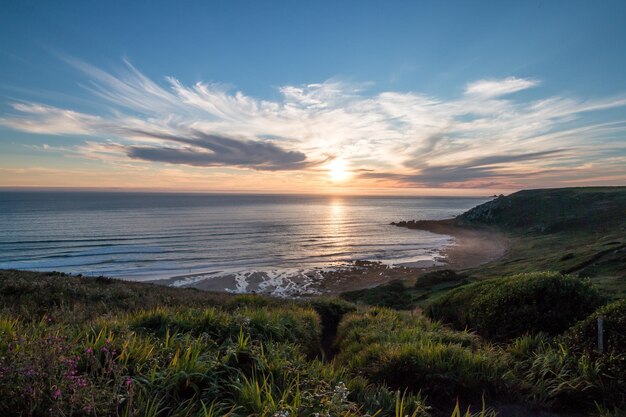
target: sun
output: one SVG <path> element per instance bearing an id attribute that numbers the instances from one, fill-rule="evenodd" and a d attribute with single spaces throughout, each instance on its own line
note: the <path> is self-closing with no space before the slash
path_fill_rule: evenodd
<path id="1" fill-rule="evenodd" d="M 340 159 L 335 159 L 329 163 L 326 167 L 328 169 L 328 173 L 332 182 L 342 182 L 348 179 L 351 175 L 348 169 L 347 170 L 347 165 L 345 161 Z"/>

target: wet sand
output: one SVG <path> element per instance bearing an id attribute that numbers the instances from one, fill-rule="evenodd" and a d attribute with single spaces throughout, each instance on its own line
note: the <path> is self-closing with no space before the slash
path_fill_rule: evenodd
<path id="1" fill-rule="evenodd" d="M 503 233 L 488 229 L 467 228 L 454 225 L 452 219 L 442 221 L 422 221 L 413 223 L 409 228 L 428 231 L 432 233 L 447 235 L 454 237 L 454 244 L 445 247 L 440 251 L 441 256 L 436 258 L 436 264 L 426 262 L 421 265 L 409 264 L 389 268 L 385 265 L 370 263 L 361 267 L 356 266 L 348 270 L 331 272 L 325 275 L 323 285 L 325 292 L 332 294 L 348 291 L 374 287 L 396 279 L 404 280 L 415 279 L 419 274 L 438 269 L 452 269 L 456 271 L 470 269 L 498 259 L 506 254 L 508 247 L 508 239 Z"/>
<path id="2" fill-rule="evenodd" d="M 454 244 L 443 249 L 442 252 L 446 259 L 447 266 L 452 269 L 460 270 L 473 268 L 500 258 L 505 255 L 508 249 L 508 238 L 501 232 L 492 229 L 484 228 L 474 228 L 462 227 L 454 224 L 454 219 L 449 220 L 435 221 L 419 221 L 412 224 L 408 228 L 428 231 L 432 233 L 441 234 L 452 236 L 455 240 Z"/>
<path id="3" fill-rule="evenodd" d="M 452 220 L 434 221 L 403 222 L 397 226 L 423 230 L 437 234 L 447 235 L 454 238 L 454 243 L 440 250 L 434 261 L 423 261 L 391 267 L 381 263 L 362 261 L 355 261 L 345 267 L 322 269 L 310 271 L 294 271 L 290 274 L 278 272 L 266 273 L 254 271 L 243 274 L 231 274 L 214 276 L 215 274 L 199 274 L 191 276 L 182 276 L 154 282 L 159 284 L 183 287 L 192 287 L 209 291 L 248 292 L 290 297 L 299 296 L 313 296 L 323 294 L 336 294 L 347 291 L 374 287 L 396 279 L 407 280 L 416 278 L 420 273 L 443 268 L 457 270 L 463 270 L 476 267 L 502 257 L 508 249 L 508 240 L 503 233 L 488 229 L 465 228 L 455 225 Z"/>

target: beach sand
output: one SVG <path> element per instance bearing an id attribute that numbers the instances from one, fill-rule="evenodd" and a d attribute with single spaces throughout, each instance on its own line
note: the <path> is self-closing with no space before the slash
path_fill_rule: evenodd
<path id="1" fill-rule="evenodd" d="M 419 274 L 438 269 L 452 269 L 456 271 L 470 269 L 498 259 L 506 254 L 508 247 L 508 239 L 503 233 L 488 229 L 467 228 L 454 225 L 452 219 L 442 221 L 428 221 L 416 222 L 412 228 L 450 236 L 454 237 L 454 243 L 441 250 L 441 257 L 436 258 L 437 264 L 427 263 L 420 265 L 410 264 L 402 265 L 391 268 L 381 264 L 369 263 L 362 267 L 355 267 L 348 270 L 336 271 L 325 274 L 325 279 L 322 284 L 325 292 L 332 294 L 373 287 L 398 279 L 402 280 L 415 279 Z"/>
<path id="2" fill-rule="evenodd" d="M 393 266 L 374 262 L 356 261 L 342 268 L 323 269 L 292 274 L 252 272 L 244 274 L 232 274 L 213 276 L 206 274 L 176 277 L 166 280 L 155 281 L 155 283 L 183 287 L 192 287 L 209 291 L 247 292 L 268 294 L 278 296 L 311 296 L 323 294 L 331 295 L 347 291 L 374 287 L 396 279 L 405 280 L 414 279 L 421 273 L 438 269 L 464 270 L 476 267 L 504 256 L 508 248 L 508 240 L 504 234 L 488 229 L 465 228 L 455 225 L 452 220 L 410 222 L 406 227 L 454 237 L 454 243 L 442 249 L 434 261 L 426 261 Z"/>

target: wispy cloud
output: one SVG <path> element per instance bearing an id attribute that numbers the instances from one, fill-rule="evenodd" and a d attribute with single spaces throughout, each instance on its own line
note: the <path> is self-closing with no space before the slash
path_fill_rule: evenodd
<path id="1" fill-rule="evenodd" d="M 466 95 L 471 95 L 483 97 L 496 97 L 509 94 L 534 87 L 538 85 L 538 81 L 534 80 L 512 77 L 508 77 L 500 80 L 481 80 L 468 84 L 465 91 Z"/>
<path id="2" fill-rule="evenodd" d="M 605 110 L 626 106 L 626 95 L 591 99 L 557 96 L 525 101 L 509 94 L 541 86 L 538 80 L 512 77 L 480 80 L 467 84 L 464 93 L 455 99 L 446 100 L 415 92 L 384 92 L 373 95 L 368 93 L 365 85 L 355 85 L 334 80 L 315 84 L 279 87 L 280 99 L 273 101 L 257 99 L 238 91 L 233 92 L 219 84 L 201 83 L 187 85 L 171 77 L 159 82 L 151 80 L 127 62 L 120 72 L 110 73 L 75 59 L 67 61 L 86 74 L 84 85 L 106 110 L 99 114 L 88 114 L 38 103 L 14 103 L 12 112 L 0 118 L 0 125 L 31 133 L 86 136 L 85 143 L 70 150 L 75 154 L 122 163 L 154 162 L 201 167 L 231 167 L 270 171 L 282 170 L 315 172 L 322 163 L 339 156 L 356 172 L 355 181 L 363 184 L 386 180 L 396 186 L 468 187 L 503 186 L 521 186 L 540 183 L 544 177 L 558 183 L 578 180 L 584 175 L 597 178 L 619 176 L 619 164 L 626 163 L 626 150 L 621 145 L 626 134 L 626 116 L 613 113 L 609 120 L 596 121 L 593 115 Z"/>

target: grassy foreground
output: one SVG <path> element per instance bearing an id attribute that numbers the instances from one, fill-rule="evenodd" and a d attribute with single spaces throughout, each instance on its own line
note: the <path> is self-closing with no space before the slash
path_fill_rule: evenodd
<path id="1" fill-rule="evenodd" d="M 358 306 L 338 299 L 287 301 L 254 296 L 232 296 L 102 279 L 82 278 L 60 275 L 0 270 L 0 416 L 264 416 L 494 416 L 486 404 L 504 412 L 513 404 L 527 416 L 546 416 L 537 410 L 555 410 L 564 415 L 576 415 L 575 410 L 585 410 L 586 415 L 610 415 L 608 410 L 620 410 L 624 402 L 622 353 L 618 348 L 608 356 L 596 356 L 589 349 L 584 320 L 568 338 L 540 333 L 511 338 L 495 343 L 475 332 L 454 330 L 423 315 L 377 307 Z M 620 328 L 624 308 L 617 308 L 616 329 Z M 597 296 L 590 288 L 582 286 L 581 295 Z"/>

